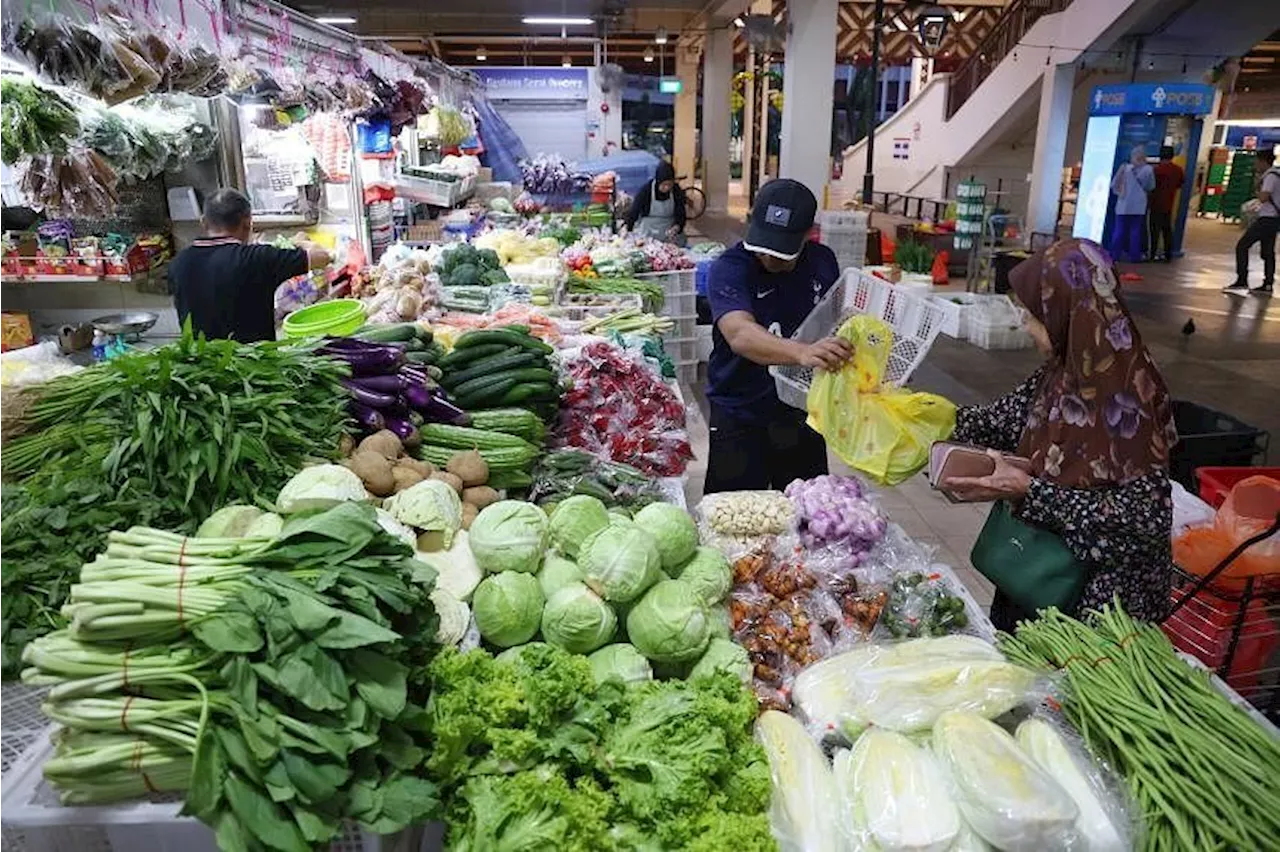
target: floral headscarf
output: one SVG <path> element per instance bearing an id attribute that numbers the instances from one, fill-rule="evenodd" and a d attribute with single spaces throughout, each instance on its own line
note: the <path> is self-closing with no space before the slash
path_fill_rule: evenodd
<path id="1" fill-rule="evenodd" d="M 1031 409 L 1018 452 L 1031 460 L 1036 474 L 1067 487 L 1090 487 L 1124 483 L 1168 467 L 1170 450 L 1177 439 L 1167 387 L 1117 291 L 1118 287 L 1112 260 L 1100 246 L 1088 240 L 1063 240 L 1023 262 L 1009 275 L 1012 288 L 1024 307 L 1046 327 L 1054 351 Z"/>

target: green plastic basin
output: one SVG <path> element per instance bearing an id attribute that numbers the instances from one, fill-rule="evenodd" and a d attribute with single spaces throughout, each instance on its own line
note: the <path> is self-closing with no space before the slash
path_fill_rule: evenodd
<path id="1" fill-rule="evenodd" d="M 364 324 L 366 317 L 365 306 L 358 300 L 348 298 L 322 302 L 299 309 L 286 316 L 282 325 L 285 335 L 289 337 L 342 336 L 351 334 Z"/>

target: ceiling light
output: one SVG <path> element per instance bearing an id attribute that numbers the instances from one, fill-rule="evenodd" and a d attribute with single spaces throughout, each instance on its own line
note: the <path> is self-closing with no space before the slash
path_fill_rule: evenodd
<path id="1" fill-rule="evenodd" d="M 740 15 L 733 19 L 733 24 L 738 28 L 745 28 L 745 22 L 742 16 Z"/>
<path id="2" fill-rule="evenodd" d="M 567 68 L 572 67 L 572 61 L 570 55 L 566 53 L 562 58 L 561 67 Z"/>
<path id="3" fill-rule="evenodd" d="M 652 48 L 646 48 L 643 57 L 644 62 L 649 63 L 653 63 L 655 56 L 654 52 Z"/>
<path id="4" fill-rule="evenodd" d="M 317 23 L 332 25 L 353 25 L 357 23 L 357 18 L 349 16 L 321 16 L 316 18 Z"/>
<path id="5" fill-rule="evenodd" d="M 668 40 L 668 34 L 666 28 L 660 26 L 656 31 L 654 39 L 655 43 L 660 44 L 658 45 L 666 44 Z"/>
<path id="6" fill-rule="evenodd" d="M 487 61 L 487 54 L 486 49 L 483 45 L 477 48 L 476 55 L 476 60 L 482 62 Z"/>
<path id="7" fill-rule="evenodd" d="M 522 18 L 522 23 L 528 25 L 582 26 L 587 26 L 594 23 L 593 19 L 589 17 L 540 16 L 527 16 Z"/>

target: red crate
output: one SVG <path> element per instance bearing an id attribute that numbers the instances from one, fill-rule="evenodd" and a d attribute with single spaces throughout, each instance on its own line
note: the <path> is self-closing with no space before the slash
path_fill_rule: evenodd
<path id="1" fill-rule="evenodd" d="M 1221 506 L 1230 490 L 1239 482 L 1252 476 L 1264 476 L 1280 481 L 1280 467 L 1200 467 L 1195 469 L 1200 498 L 1215 508 Z"/>

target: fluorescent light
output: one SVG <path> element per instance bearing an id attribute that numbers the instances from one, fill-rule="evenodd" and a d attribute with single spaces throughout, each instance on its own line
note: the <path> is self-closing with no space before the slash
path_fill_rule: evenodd
<path id="1" fill-rule="evenodd" d="M 562 58 L 561 67 L 567 68 L 572 67 L 572 61 L 570 55 L 566 53 Z"/>
<path id="2" fill-rule="evenodd" d="M 357 23 L 357 18 L 350 16 L 322 16 L 315 19 L 318 23 L 330 25 L 353 25 Z"/>
<path id="3" fill-rule="evenodd" d="M 733 19 L 733 24 L 738 28 L 745 28 L 745 22 L 742 16 L 740 15 Z"/>
<path id="4" fill-rule="evenodd" d="M 486 50 L 483 46 L 477 47 L 476 56 L 476 60 L 482 62 L 487 60 L 487 54 Z"/>
<path id="5" fill-rule="evenodd" d="M 655 43 L 660 44 L 658 45 L 666 44 L 668 40 L 668 35 L 665 27 L 660 26 L 656 31 L 654 39 Z"/>
<path id="6" fill-rule="evenodd" d="M 522 23 L 528 25 L 584 26 L 590 25 L 594 23 L 593 19 L 589 17 L 540 16 L 527 16 L 522 18 Z"/>
<path id="7" fill-rule="evenodd" d="M 644 62 L 649 63 L 653 63 L 655 54 L 652 48 L 646 48 L 643 57 Z"/>

